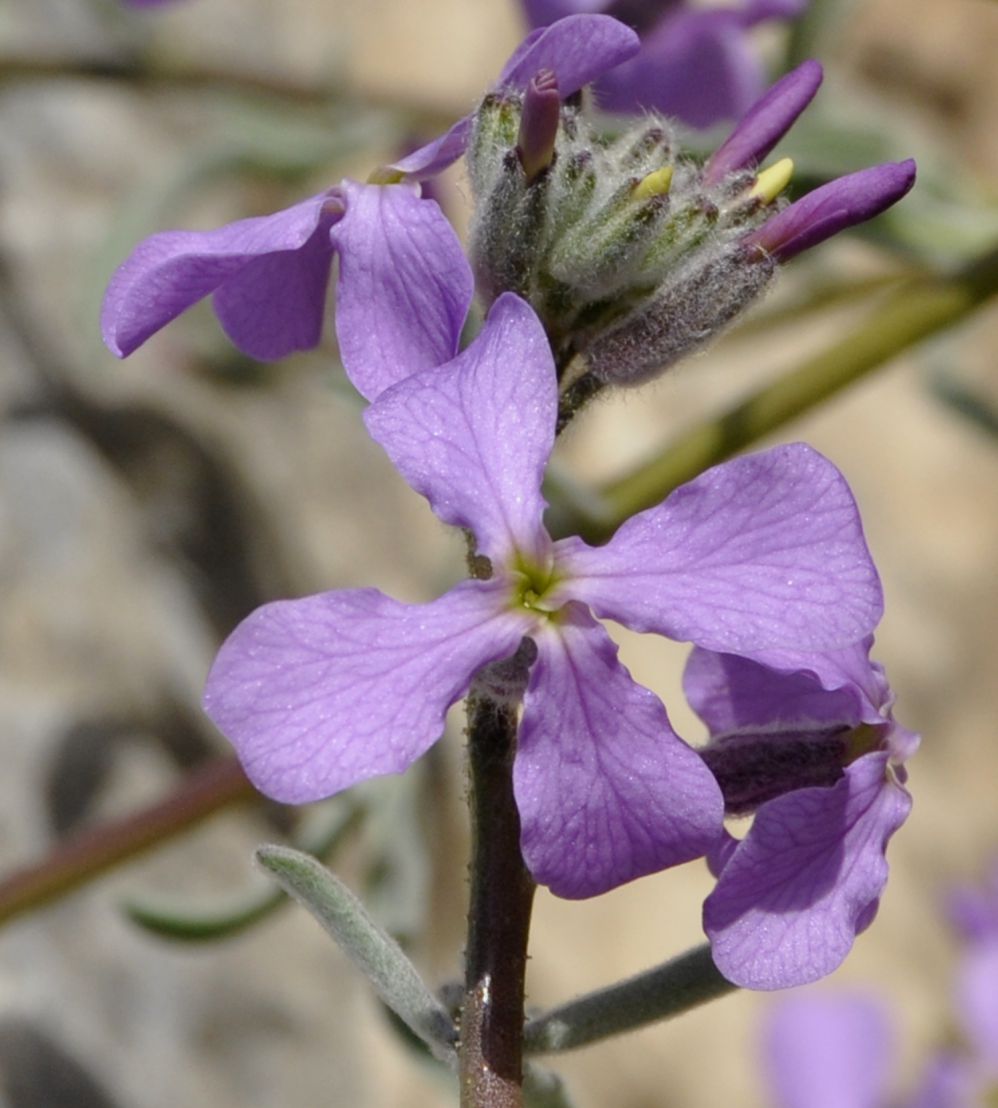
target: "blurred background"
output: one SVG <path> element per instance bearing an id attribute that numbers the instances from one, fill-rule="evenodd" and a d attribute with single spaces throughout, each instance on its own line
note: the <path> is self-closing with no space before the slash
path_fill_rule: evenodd
<path id="1" fill-rule="evenodd" d="M 461 576 L 463 551 L 367 440 L 329 335 L 320 351 L 260 367 L 230 349 L 206 306 L 195 309 L 121 364 L 101 346 L 96 318 L 107 277 L 141 237 L 170 226 L 205 227 L 275 210 L 383 162 L 467 112 L 526 29 L 515 0 L 188 0 L 133 10 L 112 0 L 8 0 L 0 6 L 0 436 L 0 883 L 0 921 L 0 1087 L 6 1108 L 71 1105 L 75 1108 L 434 1106 L 452 1103 L 450 1087 L 406 1045 L 345 959 L 301 909 L 283 910 L 216 942 L 194 940 L 246 924 L 270 890 L 251 862 L 256 842 L 337 840 L 332 864 L 370 903 L 435 985 L 460 978 L 466 860 L 459 716 L 449 737 L 411 773 L 365 787 L 355 799 L 299 817 L 248 798 L 237 777 L 213 760 L 228 752 L 196 706 L 216 645 L 245 613 L 269 598 L 368 584 L 405 600 L 428 600 Z M 893 874 L 877 921 L 830 984 L 869 985 L 897 1010 L 901 1090 L 948 1030 L 947 1002 L 956 949 L 939 908 L 948 884 L 978 876 L 998 853 L 998 670 L 993 642 L 998 621 L 998 314 L 987 305 L 777 432 L 770 441 L 807 440 L 835 460 L 855 489 L 888 598 L 876 650 L 898 694 L 897 716 L 925 737 L 910 772 L 915 811 L 888 851 Z M 828 75 L 818 101 L 785 143 L 805 180 L 911 154 L 920 160 L 917 190 L 882 227 L 837 241 L 796 262 L 758 313 L 715 348 L 639 392 L 612 395 L 583 416 L 557 450 L 558 471 L 588 485 L 618 476 L 686 429 L 849 333 L 907 275 L 951 271 L 998 243 L 998 5 L 991 0 L 856 0 L 821 5 L 828 17 L 816 41 Z M 741 993 L 678 1020 L 553 1061 L 583 1108 L 771 1104 L 758 1067 L 758 1024 L 772 998 Z M 638 971 L 701 941 L 699 909 L 712 881 L 697 863 L 580 904 L 538 893 L 528 987 L 531 1006 L 544 1007 Z M 149 808 L 173 797 L 142 856 L 30 911 L 22 867 L 97 856 L 105 823 Z M 704 736 L 679 693 L 684 647 L 619 632 L 625 663 L 665 700 L 678 731 L 693 742 Z M 756 46 L 777 73 L 785 56 L 787 29 L 763 27 Z M 441 201 L 462 226 L 468 193 L 457 171 L 441 183 Z M 169 831 L 209 812 L 212 817 L 180 837 Z"/>

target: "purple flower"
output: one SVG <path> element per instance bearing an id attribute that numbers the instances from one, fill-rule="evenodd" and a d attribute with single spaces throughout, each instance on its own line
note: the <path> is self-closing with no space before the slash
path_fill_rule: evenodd
<path id="1" fill-rule="evenodd" d="M 947 914 L 950 922 L 965 942 L 975 944 L 998 939 L 998 864 L 994 864 L 982 884 L 962 884 L 951 889 L 947 896 Z"/>
<path id="2" fill-rule="evenodd" d="M 209 232 L 166 231 L 143 241 L 112 278 L 102 308 L 102 332 L 109 349 L 123 358 L 188 307 L 211 293 L 217 318 L 236 347 L 253 357 L 267 361 L 317 344 L 320 338 L 332 258 L 339 255 L 336 325 L 344 367 L 358 390 L 370 400 L 405 372 L 447 361 L 454 355 L 473 292 L 473 280 L 458 238 L 434 201 L 421 200 L 415 185 L 376 186 L 348 182 L 270 216 L 246 219 Z"/>
<path id="3" fill-rule="evenodd" d="M 638 52 L 640 43 L 636 33 L 608 15 L 570 15 L 547 27 L 538 28 L 526 37 L 507 62 L 494 86 L 495 90 L 525 90 L 529 82 L 541 71 L 550 71 L 555 74 L 560 95 L 565 99 Z M 463 155 L 471 133 L 474 115 L 470 114 L 461 119 L 442 136 L 388 167 L 388 171 L 407 177 L 423 178 L 436 175 Z"/>
<path id="4" fill-rule="evenodd" d="M 236 748 L 250 779 L 266 794 L 294 804 L 325 797 L 370 777 L 403 771 L 442 734 L 446 714 L 483 668 L 519 653 L 530 665 L 514 771 L 524 856 L 535 878 L 563 897 L 584 897 L 702 854 L 720 835 L 723 801 L 704 762 L 672 731 L 664 706 L 619 664 L 616 648 L 591 612 L 629 627 L 732 652 L 845 645 L 866 634 L 881 614 L 881 592 L 848 486 L 830 463 L 804 445 L 780 447 L 712 469 L 653 508 L 629 520 L 604 547 L 592 548 L 576 537 L 553 542 L 543 527 L 542 475 L 554 441 L 557 400 L 555 369 L 546 335 L 528 304 L 509 294 L 498 298 L 476 342 L 448 364 L 408 377 L 380 396 L 365 414 L 369 430 L 413 488 L 425 496 L 440 519 L 470 532 L 492 569 L 488 580 L 467 580 L 431 604 L 404 605 L 370 589 L 337 591 L 264 606 L 244 621 L 224 644 L 208 679 L 204 707 Z"/>
<path id="5" fill-rule="evenodd" d="M 957 977 L 956 988 L 957 1009 L 960 1014 L 965 1036 L 972 1049 L 976 1070 L 982 1079 L 998 1084 L 998 935 L 972 945 L 964 955 Z"/>
<path id="6" fill-rule="evenodd" d="M 523 0 L 529 25 L 539 28 L 573 12 L 602 11 L 632 25 L 641 35 L 641 52 L 602 77 L 597 86 L 600 105 L 609 111 L 626 112 L 657 110 L 701 129 L 723 120 L 738 118 L 760 94 L 765 84 L 763 69 L 749 33 L 754 26 L 766 20 L 795 18 L 804 8 L 808 0 L 744 0 L 736 5 L 706 9 L 681 0 Z"/>
<path id="7" fill-rule="evenodd" d="M 420 199 L 417 184 L 398 183 L 401 176 L 432 175 L 462 154 L 470 123 L 465 118 L 440 139 L 399 162 L 386 177 L 391 183 L 362 185 L 349 180 L 273 215 L 241 220 L 208 232 L 166 231 L 143 241 L 111 278 L 100 317 L 104 342 L 122 358 L 190 306 L 211 293 L 218 320 L 236 346 L 251 357 L 267 361 L 316 346 L 321 336 L 327 288 L 334 255 L 339 257 L 336 327 L 344 366 L 355 386 L 370 400 L 398 378 L 401 365 L 409 373 L 453 358 L 473 291 L 473 279 L 456 235 L 434 202 Z M 628 28 L 604 16 L 577 16 L 529 37 L 516 51 L 500 75 L 499 85 L 522 88 L 542 69 L 557 67 L 560 92 L 566 96 L 637 49 L 637 38 Z"/>
<path id="8" fill-rule="evenodd" d="M 912 188 L 916 175 L 915 161 L 909 159 L 900 163 L 888 163 L 865 169 L 827 183 L 777 213 L 743 239 L 742 246 L 750 251 L 757 250 L 783 263 L 844 229 L 871 219 L 896 203 Z M 740 170 L 754 170 L 782 138 L 816 94 L 823 76 L 820 64 L 809 59 L 774 84 L 741 119 L 729 137 L 710 158 L 705 166 L 704 181 L 709 187 L 719 185 L 725 177 Z"/>
<path id="9" fill-rule="evenodd" d="M 887 1101 L 894 1052 L 893 1031 L 888 1013 L 873 997 L 858 993 L 824 993 L 807 991 L 784 998 L 771 1010 L 764 1030 L 763 1057 L 775 1108 L 883 1108 Z"/>
<path id="10" fill-rule="evenodd" d="M 743 244 L 749 248 L 758 248 L 782 263 L 847 228 L 869 220 L 889 208 L 906 194 L 914 184 L 916 173 L 915 161 L 909 159 L 903 162 L 883 164 L 856 172 L 834 180 L 812 191 L 774 216 L 761 227 L 746 237 Z"/>
<path id="11" fill-rule="evenodd" d="M 556 76 L 544 73 L 545 97 L 507 92 L 486 97 L 479 109 L 466 154 L 475 203 L 470 250 L 480 294 L 487 300 L 507 290 L 527 298 L 540 316 L 561 361 L 576 355 L 594 377 L 610 385 L 640 385 L 708 342 L 765 292 L 782 263 L 840 230 L 874 216 L 899 199 L 914 182 L 914 162 L 880 166 L 834 181 L 786 207 L 781 195 L 793 176 L 790 158 L 760 171 L 760 164 L 811 101 L 822 80 L 821 65 L 809 60 L 776 83 L 748 112 L 704 166 L 682 155 L 671 124 L 660 116 L 643 117 L 609 144 L 573 102 L 563 104 L 555 127 L 552 92 Z"/>
<path id="12" fill-rule="evenodd" d="M 918 737 L 894 722 L 890 712 L 893 698 L 881 668 L 868 659 L 872 638 L 840 650 L 815 654 L 778 651 L 754 655 L 754 660 L 694 650 L 684 678 L 688 699 L 710 728 L 711 740 L 700 752 L 719 779 L 729 815 L 755 812 L 754 824 L 741 842 L 729 836 L 710 858 L 719 883 L 704 904 L 704 925 L 717 967 L 732 982 L 753 989 L 775 989 L 808 983 L 830 973 L 843 961 L 857 935 L 871 923 L 887 878 L 886 843 L 908 815 L 911 805 L 903 762 L 917 747 Z"/>

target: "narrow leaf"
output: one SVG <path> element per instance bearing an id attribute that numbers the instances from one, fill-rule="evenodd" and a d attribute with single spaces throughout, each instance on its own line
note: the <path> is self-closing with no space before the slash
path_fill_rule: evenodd
<path id="1" fill-rule="evenodd" d="M 287 847 L 265 845 L 257 849 L 256 856 L 261 865 L 272 874 L 281 886 L 311 912 L 370 981 L 381 998 L 428 1046 L 439 1059 L 450 1062 L 455 1059 L 456 1028 L 450 1016 L 425 983 L 397 943 L 372 920 L 357 897 L 315 858 Z"/>
<path id="2" fill-rule="evenodd" d="M 215 941 L 235 935 L 267 917 L 288 902 L 284 891 L 265 884 L 259 888 L 250 889 L 220 902 L 179 902 L 157 898 L 131 898 L 123 905 L 123 909 L 132 922 L 162 938 L 183 942 Z M 329 856 L 357 826 L 363 814 L 362 806 L 354 804 L 344 804 L 337 798 L 331 820 L 326 812 L 320 826 L 303 836 L 298 845 L 321 859 Z"/>
<path id="3" fill-rule="evenodd" d="M 657 967 L 599 991 L 577 998 L 530 1021 L 525 1028 L 525 1048 L 528 1053 L 543 1053 L 570 1050 L 680 1014 L 708 1001 L 722 996 L 736 988 L 721 975 L 711 959 L 709 946 L 704 944 Z"/>

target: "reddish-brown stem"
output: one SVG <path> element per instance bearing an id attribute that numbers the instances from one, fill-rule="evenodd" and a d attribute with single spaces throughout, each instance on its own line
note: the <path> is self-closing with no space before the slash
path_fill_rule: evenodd
<path id="1" fill-rule="evenodd" d="M 522 1071 L 525 975 L 531 910 L 535 886 L 520 853 L 520 819 L 513 795 L 512 768 L 517 729 L 516 708 L 476 694 L 468 702 L 472 854 L 465 992 L 460 1029 L 460 1079 L 462 1108 L 520 1108 L 522 1104 Z"/>
<path id="2" fill-rule="evenodd" d="M 126 816 L 87 829 L 67 839 L 38 861 L 14 871 L 0 882 L 0 924 L 63 895 L 116 865 L 191 828 L 226 806 L 258 796 L 234 758 L 219 758 L 194 770 L 170 793 L 161 800 Z"/>

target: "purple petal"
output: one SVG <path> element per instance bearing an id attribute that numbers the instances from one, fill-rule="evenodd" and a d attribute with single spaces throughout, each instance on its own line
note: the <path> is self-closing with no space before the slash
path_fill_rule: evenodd
<path id="1" fill-rule="evenodd" d="M 548 27 L 538 29 L 527 36 L 507 62 L 494 87 L 521 89 L 543 68 L 555 72 L 562 97 L 568 97 L 638 51 L 640 43 L 636 33 L 615 19 L 600 14 L 580 14 L 569 16 Z M 460 120 L 444 135 L 388 167 L 407 176 L 422 177 L 438 174 L 463 154 L 471 127 L 471 115 Z"/>
<path id="2" fill-rule="evenodd" d="M 617 20 L 602 14 L 581 14 L 569 16 L 528 37 L 507 61 L 496 83 L 497 88 L 523 89 L 534 75 L 542 69 L 553 70 L 563 97 L 569 96 L 637 53 L 640 48 L 640 39 L 633 30 Z"/>
<path id="3" fill-rule="evenodd" d="M 910 159 L 900 163 L 889 163 L 869 168 L 837 179 L 812 191 L 777 214 L 743 240 L 746 247 L 759 247 L 783 263 L 844 229 L 866 221 L 881 213 L 902 198 L 913 186 L 916 175 L 915 162 Z"/>
<path id="4" fill-rule="evenodd" d="M 540 565 L 548 559 L 551 543 L 541 524 L 545 503 L 540 493 L 544 470 L 553 444 L 557 404 L 556 371 L 545 332 L 530 306 L 513 294 L 504 294 L 494 303 L 483 330 L 469 348 L 450 363 L 406 380 L 380 397 L 364 416 L 371 436 L 383 446 L 408 483 L 429 500 L 437 516 L 445 522 L 472 530 L 480 551 L 495 561 L 506 561 L 515 549 Z"/>
<path id="5" fill-rule="evenodd" d="M 535 637 L 540 653 L 532 669 L 514 767 L 514 789 L 521 818 L 523 855 L 534 877 L 560 897 L 579 898 L 597 895 L 623 883 L 702 855 L 722 832 L 722 803 L 719 790 L 697 755 L 677 737 L 658 698 L 634 681 L 617 659 L 617 647 L 581 606 L 572 605 Z"/>
<path id="6" fill-rule="evenodd" d="M 602 12 L 608 5 L 609 0 L 524 0 L 523 5 L 525 15 L 530 28 L 541 28 L 573 14 Z"/>
<path id="7" fill-rule="evenodd" d="M 474 289 L 472 272 L 454 230 L 433 200 L 421 200 L 414 185 L 363 185 L 347 181 L 342 187 L 347 209 L 331 238 L 340 255 L 337 294 L 336 329 L 344 367 L 352 382 L 367 399 L 373 400 L 385 389 L 412 374 L 447 362 L 455 355 Z"/>
<path id="8" fill-rule="evenodd" d="M 831 692 L 823 688 L 811 672 L 781 672 L 737 655 L 716 653 L 693 648 L 684 672 L 683 685 L 689 703 L 714 735 L 756 728 L 771 728 L 778 720 L 781 727 L 838 723 L 854 726 L 860 722 L 861 712 L 859 699 L 855 691 L 849 687 Z"/>
<path id="9" fill-rule="evenodd" d="M 729 10 L 699 11 L 681 10 L 663 20 L 644 38 L 641 53 L 603 77 L 598 84 L 599 103 L 605 110 L 623 112 L 642 110 L 656 110 L 675 117 L 693 127 L 706 128 L 719 121 L 737 118 L 749 107 L 762 88 L 762 68 L 740 24 L 739 13 Z"/>
<path id="10" fill-rule="evenodd" d="M 833 787 L 796 790 L 761 806 L 750 831 L 732 855 L 704 906 L 704 927 L 711 942 L 713 959 L 722 974 L 737 985 L 769 991 L 808 983 L 829 974 L 844 960 L 857 934 L 868 921 L 886 883 L 888 870 L 884 854 L 887 842 L 904 821 L 912 805 L 907 792 L 887 778 L 887 753 L 865 755 L 846 768 L 844 778 Z"/>
<path id="11" fill-rule="evenodd" d="M 971 947 L 964 955 L 957 978 L 956 991 L 958 1009 L 965 1036 L 973 1047 L 978 1067 L 991 1080 L 998 1079 L 998 936 Z"/>
<path id="12" fill-rule="evenodd" d="M 877 999 L 860 993 L 825 994 L 810 992 L 783 997 L 770 1013 L 763 1049 L 776 1108 L 878 1108 L 885 1103 L 889 1090 L 893 1057 L 893 1036 L 889 1016 Z"/>
<path id="13" fill-rule="evenodd" d="M 466 582 L 431 604 L 406 606 L 371 589 L 338 591 L 265 605 L 242 622 L 224 643 L 209 675 L 204 698 L 204 709 L 234 746 L 251 781 L 264 793 L 282 802 L 300 803 L 321 799 L 370 777 L 403 771 L 442 734 L 447 708 L 466 693 L 472 676 L 481 666 L 514 653 L 524 633 L 525 620 L 503 610 L 503 600 L 494 583 Z"/>
<path id="14" fill-rule="evenodd" d="M 454 124 L 447 132 L 387 167 L 412 179 L 420 179 L 435 176 L 457 161 L 464 153 L 472 127 L 472 115 L 467 115 Z"/>
<path id="15" fill-rule="evenodd" d="M 327 228 L 315 232 L 300 249 L 257 257 L 219 286 L 213 297 L 214 310 L 225 332 L 236 347 L 260 361 L 278 360 L 292 351 L 314 349 L 321 340 L 331 266 L 331 248 Z"/>
<path id="16" fill-rule="evenodd" d="M 882 592 L 865 542 L 855 502 L 844 478 L 827 459 L 803 444 L 793 444 L 737 459 L 714 468 L 674 492 L 663 504 L 631 518 L 603 548 L 593 548 L 574 538 L 556 543 L 558 563 L 572 579 L 565 585 L 572 597 L 590 605 L 599 614 L 638 631 L 652 631 L 721 652 L 747 653 L 771 649 L 836 649 L 866 637 L 882 614 Z"/>
<path id="17" fill-rule="evenodd" d="M 759 164 L 789 129 L 814 96 L 822 80 L 823 70 L 818 62 L 809 59 L 774 84 L 743 117 L 729 137 L 707 162 L 704 181 L 709 185 L 716 184 L 731 172 Z"/>
<path id="18" fill-rule="evenodd" d="M 316 344 L 321 330 L 323 303 L 332 255 L 328 230 L 340 213 L 336 190 L 329 190 L 272 215 L 245 219 L 208 232 L 167 231 L 144 240 L 111 278 L 100 314 L 103 338 L 110 350 L 121 358 L 127 356 L 163 326 L 205 296 L 235 281 L 236 294 L 221 297 L 221 319 L 234 344 L 250 356 L 269 360 Z M 268 310 L 266 334 L 239 306 L 244 301 L 256 306 L 272 295 L 277 301 Z M 286 295 L 285 286 L 290 283 L 292 296 Z"/>

